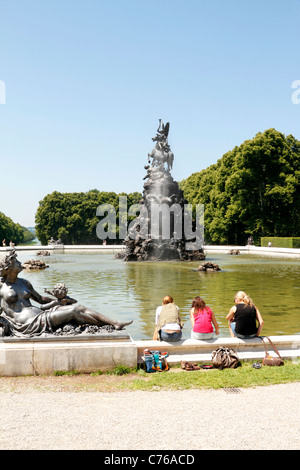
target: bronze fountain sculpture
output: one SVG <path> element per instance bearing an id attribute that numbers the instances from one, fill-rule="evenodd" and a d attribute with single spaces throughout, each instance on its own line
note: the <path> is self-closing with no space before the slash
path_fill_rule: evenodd
<path id="1" fill-rule="evenodd" d="M 140 213 L 124 240 L 125 249 L 123 254 L 116 257 L 123 257 L 125 261 L 150 261 L 173 260 L 189 261 L 205 259 L 203 245 L 187 249 L 187 242 L 195 236 L 187 237 L 184 225 L 184 218 L 187 202 L 179 185 L 173 178 L 170 171 L 173 167 L 174 155 L 168 142 L 170 123 L 165 124 L 159 118 L 159 125 L 156 132 L 156 136 L 151 139 L 156 145 L 148 155 L 148 165 L 143 166 L 147 172 L 144 178 L 143 196 L 140 202 Z M 162 214 L 168 214 L 167 218 Z"/>

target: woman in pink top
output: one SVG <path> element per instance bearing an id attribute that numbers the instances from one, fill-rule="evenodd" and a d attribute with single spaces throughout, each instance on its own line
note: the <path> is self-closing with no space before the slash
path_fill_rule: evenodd
<path id="1" fill-rule="evenodd" d="M 190 311 L 190 315 L 192 326 L 191 339 L 209 339 L 213 338 L 214 330 L 213 325 L 217 336 L 219 333 L 219 327 L 214 314 L 210 308 L 206 306 L 204 301 L 201 297 L 196 297 L 193 301 L 192 306 Z"/>

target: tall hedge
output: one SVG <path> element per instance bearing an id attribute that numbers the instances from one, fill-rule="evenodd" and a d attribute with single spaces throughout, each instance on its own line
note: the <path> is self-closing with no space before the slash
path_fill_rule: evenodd
<path id="1" fill-rule="evenodd" d="M 288 248 L 300 248 L 300 237 L 262 237 L 261 240 L 261 246 L 264 247 L 268 246 L 269 242 L 271 242 L 271 246 L 273 247 Z"/>

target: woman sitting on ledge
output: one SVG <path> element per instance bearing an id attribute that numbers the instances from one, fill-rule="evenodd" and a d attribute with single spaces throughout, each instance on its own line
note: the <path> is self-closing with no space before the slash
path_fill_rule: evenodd
<path id="1" fill-rule="evenodd" d="M 182 336 L 182 331 L 183 324 L 180 318 L 179 313 L 179 308 L 175 305 L 172 296 L 165 296 L 161 306 L 157 307 L 156 312 L 156 326 L 153 338 L 155 340 L 159 340 L 163 341 L 172 342 L 179 341 Z"/>
<path id="2" fill-rule="evenodd" d="M 214 314 L 210 308 L 206 305 L 203 299 L 198 296 L 194 298 L 190 312 L 190 316 L 192 325 L 191 339 L 203 340 L 212 339 L 214 334 L 213 325 L 217 336 L 219 333 L 219 326 L 217 322 Z"/>
<path id="3" fill-rule="evenodd" d="M 247 339 L 252 338 L 256 336 L 260 336 L 261 331 L 263 327 L 263 320 L 261 315 L 258 309 L 254 305 L 250 297 L 246 293 L 242 291 L 238 291 L 235 296 L 234 300 L 235 304 L 230 310 L 226 318 L 228 321 L 229 328 L 231 337 L 237 337 L 243 339 Z M 258 323 L 258 328 L 257 325 L 257 321 Z"/>
<path id="4" fill-rule="evenodd" d="M 116 330 L 120 330 L 133 322 L 124 323 L 118 322 L 107 318 L 101 314 L 76 303 L 69 305 L 70 299 L 53 299 L 43 296 L 36 292 L 29 281 L 18 277 L 18 274 L 23 270 L 21 263 L 18 261 L 14 250 L 0 262 L 0 274 L 1 278 L 0 285 L 0 328 L 2 325 L 2 335 L 10 335 L 19 337 L 40 335 L 45 332 L 49 333 L 66 323 L 74 323 L 78 325 L 86 324 L 99 326 L 112 325 Z M 33 300 L 42 305 L 42 307 L 33 306 L 29 300 Z"/>

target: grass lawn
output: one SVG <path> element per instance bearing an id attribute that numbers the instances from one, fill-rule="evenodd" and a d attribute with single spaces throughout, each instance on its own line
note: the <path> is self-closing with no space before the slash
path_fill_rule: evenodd
<path id="1" fill-rule="evenodd" d="M 300 360 L 295 361 L 285 360 L 284 366 L 278 367 L 262 366 L 259 370 L 252 367 L 253 362 L 242 362 L 242 366 L 235 369 L 203 369 L 191 371 L 182 370 L 179 365 L 171 365 L 169 371 L 146 373 L 142 368 L 134 370 L 120 366 L 109 372 L 97 372 L 89 374 L 82 374 L 75 371 L 71 372 L 58 372 L 52 376 L 0 377 L 0 392 L 19 392 L 31 390 L 40 391 L 72 391 L 76 392 L 85 391 L 111 392 L 116 391 L 149 391 L 172 390 L 233 388 L 254 387 L 295 382 L 300 382 Z"/>
<path id="2" fill-rule="evenodd" d="M 201 389 L 236 388 L 262 386 L 300 381 L 300 361 L 285 361 L 284 366 L 276 367 L 262 366 L 260 370 L 252 367 L 253 362 L 242 362 L 242 366 L 235 369 L 203 369 L 191 371 L 182 370 L 179 366 L 170 368 L 168 372 L 156 372 L 150 374 L 141 369 L 132 375 L 132 380 L 128 383 L 120 384 L 120 388 L 126 388 L 132 390 L 166 390 Z"/>

